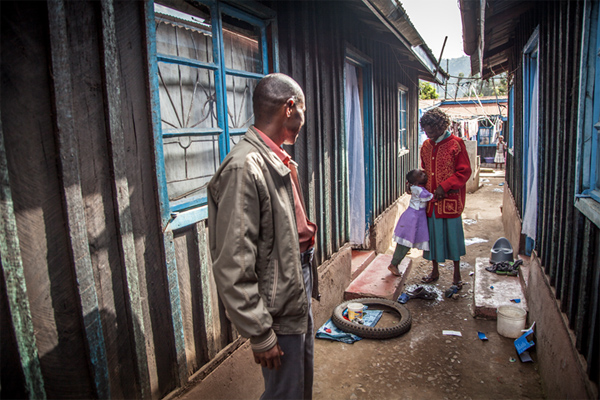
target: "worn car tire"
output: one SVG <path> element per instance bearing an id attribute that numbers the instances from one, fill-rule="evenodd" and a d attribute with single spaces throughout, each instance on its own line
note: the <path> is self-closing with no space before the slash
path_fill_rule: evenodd
<path id="1" fill-rule="evenodd" d="M 377 339 L 386 339 L 402 335 L 410 330 L 412 320 L 409 310 L 401 304 L 382 298 L 360 298 L 343 302 L 334 309 L 332 317 L 332 322 L 340 329 L 345 332 L 354 334 L 362 338 Z M 343 317 L 343 313 L 349 304 L 354 302 L 361 303 L 368 306 L 380 306 L 376 308 L 385 308 L 397 313 L 400 318 L 400 322 L 396 325 L 392 327 L 371 327 L 351 322 Z"/>

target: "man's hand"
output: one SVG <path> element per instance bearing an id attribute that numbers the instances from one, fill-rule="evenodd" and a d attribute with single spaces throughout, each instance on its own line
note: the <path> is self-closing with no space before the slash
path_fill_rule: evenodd
<path id="1" fill-rule="evenodd" d="M 444 190 L 441 186 L 441 185 L 436 188 L 434 195 L 436 199 L 437 200 L 441 200 L 445 198 L 446 196 L 446 194 Z"/>
<path id="2" fill-rule="evenodd" d="M 263 367 L 270 369 L 274 369 L 278 370 L 281 365 L 281 361 L 280 357 L 284 355 L 278 343 L 270 349 L 264 352 L 254 352 L 254 357 L 255 363 L 259 364 Z"/>

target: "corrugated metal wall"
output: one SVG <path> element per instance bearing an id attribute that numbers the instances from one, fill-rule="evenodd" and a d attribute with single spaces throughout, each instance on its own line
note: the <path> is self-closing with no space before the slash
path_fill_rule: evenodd
<path id="1" fill-rule="evenodd" d="M 575 192 L 579 102 L 580 69 L 584 2 L 559 1 L 536 5 L 536 10 L 523 18 L 516 36 L 516 50 L 513 56 L 513 76 L 515 111 L 515 155 L 509 155 L 507 170 L 507 180 L 519 211 L 523 213 L 523 117 L 523 74 L 520 51 L 535 28 L 539 23 L 539 53 L 540 67 L 538 212 L 538 229 L 535 249 L 540 258 L 561 306 L 569 320 L 569 327 L 574 330 L 577 340 L 577 348 L 586 359 L 590 378 L 597 383 L 599 378 L 599 361 L 600 336 L 598 332 L 600 317 L 598 310 L 600 286 L 600 230 L 575 207 Z"/>

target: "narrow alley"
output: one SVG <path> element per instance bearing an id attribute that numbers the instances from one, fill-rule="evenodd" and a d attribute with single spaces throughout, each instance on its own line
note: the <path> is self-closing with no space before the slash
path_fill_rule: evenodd
<path id="1" fill-rule="evenodd" d="M 461 261 L 463 281 L 468 282 L 459 293 L 461 297 L 455 300 L 442 295 L 452 282 L 452 267 L 440 267 L 440 281 L 428 286 L 437 292 L 438 300 L 412 299 L 405 304 L 412 316 L 412 327 L 408 333 L 389 340 L 361 340 L 351 344 L 317 339 L 315 351 L 315 375 L 314 400 L 350 399 L 497 398 L 544 398 L 534 354 L 534 363 L 520 363 L 512 339 L 504 338 L 497 333 L 495 321 L 473 318 L 473 278 L 470 274 L 478 257 L 489 257 L 491 245 L 503 234 L 501 215 L 504 176 L 498 170 L 493 174 L 482 174 L 480 190 L 468 195 L 464 216 L 471 224 L 464 223 L 465 239 L 481 238 L 488 241 L 467 245 L 467 254 Z M 421 277 L 429 273 L 432 264 L 422 258 L 422 254 L 413 249 L 409 255 L 413 260 L 413 265 L 406 282 L 406 289 L 420 284 Z M 443 330 L 461 331 L 462 337 L 442 335 Z M 484 342 L 478 338 L 477 331 L 484 332 L 489 340 Z"/>

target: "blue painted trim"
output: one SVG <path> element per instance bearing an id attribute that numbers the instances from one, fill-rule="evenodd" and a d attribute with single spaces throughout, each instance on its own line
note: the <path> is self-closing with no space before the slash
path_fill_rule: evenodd
<path id="1" fill-rule="evenodd" d="M 208 218 L 208 209 L 206 205 L 201 207 L 197 208 L 177 214 L 171 221 L 168 228 L 172 230 L 180 229 Z"/>
<path id="2" fill-rule="evenodd" d="M 213 70 L 218 70 L 218 65 L 212 63 L 208 63 L 187 58 L 176 56 L 171 56 L 163 54 L 157 54 L 157 61 L 160 62 L 172 64 L 183 65 L 198 68 L 203 68 Z"/>
<path id="3" fill-rule="evenodd" d="M 596 195 L 592 194 L 596 201 L 600 201 L 597 195 L 597 191 L 600 187 L 598 183 L 598 175 L 600 175 L 600 162 L 598 158 L 600 149 L 598 148 L 600 140 L 600 6 L 596 5 L 597 10 L 596 21 L 596 29 L 597 27 L 595 49 L 596 47 L 595 68 L 595 84 L 594 93 L 592 122 L 593 124 L 591 128 L 592 146 L 590 157 L 590 183 L 589 187 L 595 191 Z"/>
<path id="4" fill-rule="evenodd" d="M 225 68 L 226 75 L 230 75 L 240 77 L 249 78 L 260 79 L 264 77 L 264 74 L 255 73 L 246 71 L 230 69 L 231 68 Z"/>
<path id="5" fill-rule="evenodd" d="M 508 147 L 512 149 L 513 148 L 514 138 L 514 88 L 512 85 L 509 90 L 509 134 L 507 139 L 508 143 Z"/>
<path id="6" fill-rule="evenodd" d="M 528 236 L 526 237 L 525 250 L 525 255 L 527 256 L 531 256 L 532 252 L 535 247 L 535 240 Z"/>
<path id="7" fill-rule="evenodd" d="M 213 25 L 217 30 L 213 35 L 217 41 L 214 46 L 214 48 L 218 48 L 218 56 L 216 59 L 221 67 L 220 80 L 220 87 L 217 93 L 217 99 L 221 99 L 221 104 L 218 108 L 219 124 L 224 131 L 224 133 L 220 135 L 219 142 L 220 162 L 222 162 L 230 150 L 229 127 L 227 116 L 227 87 L 224 54 L 224 44 L 222 27 L 221 4 L 217 2 L 215 9 L 216 12 Z"/>
<path id="8" fill-rule="evenodd" d="M 169 220 L 169 202 L 167 186 L 162 135 L 162 130 L 159 89 L 158 74 L 158 68 L 156 44 L 156 35 L 154 9 L 154 4 L 153 0 L 146 0 L 146 21 L 148 66 L 150 87 L 151 117 L 151 121 L 154 143 L 155 165 L 157 178 L 157 182 L 160 216 L 163 229 L 167 224 Z"/>
<path id="9" fill-rule="evenodd" d="M 236 18 L 247 22 L 253 25 L 260 27 L 266 27 L 266 21 L 252 15 L 246 13 L 228 5 L 224 3 L 219 3 L 220 12 Z"/>
<path id="10" fill-rule="evenodd" d="M 171 202 L 171 213 L 184 211 L 194 207 L 198 207 L 199 205 L 203 206 L 207 204 L 207 196 L 199 197 L 190 200 L 181 200 L 178 202 Z"/>
<path id="11" fill-rule="evenodd" d="M 485 104 L 508 103 L 508 99 L 501 98 L 503 99 L 491 99 L 475 100 L 477 99 L 471 100 L 443 100 L 442 103 L 444 105 L 461 105 L 480 104 L 478 103 Z"/>
<path id="12" fill-rule="evenodd" d="M 279 54 L 278 50 L 279 46 L 278 39 L 278 24 L 276 19 L 271 20 L 271 33 L 272 41 L 273 63 L 273 68 L 275 73 L 279 72 Z"/>
<path id="13" fill-rule="evenodd" d="M 192 128 L 184 128 L 182 129 L 165 129 L 162 134 L 164 139 L 165 138 L 188 136 L 214 136 L 219 135 L 224 131 L 220 128 L 206 128 L 202 129 Z"/>
<path id="14" fill-rule="evenodd" d="M 261 43 L 260 50 L 262 53 L 262 74 L 266 76 L 269 72 L 268 46 L 267 41 L 266 28 L 266 24 L 264 24 L 260 26 Z"/>
<path id="15" fill-rule="evenodd" d="M 523 67 L 524 81 L 523 87 L 524 109 L 524 114 L 523 123 L 524 127 L 523 134 L 523 166 L 522 170 L 523 178 L 522 186 L 523 210 L 523 215 L 525 212 L 525 207 L 527 203 L 528 169 L 527 170 L 529 155 L 529 132 L 531 124 L 530 119 L 531 104 L 533 100 L 532 96 L 532 92 L 534 84 L 534 78 L 538 67 L 537 62 L 537 37 L 535 31 L 531 38 L 536 37 L 535 42 L 528 43 L 527 49 L 531 51 L 523 54 L 524 60 Z"/>

